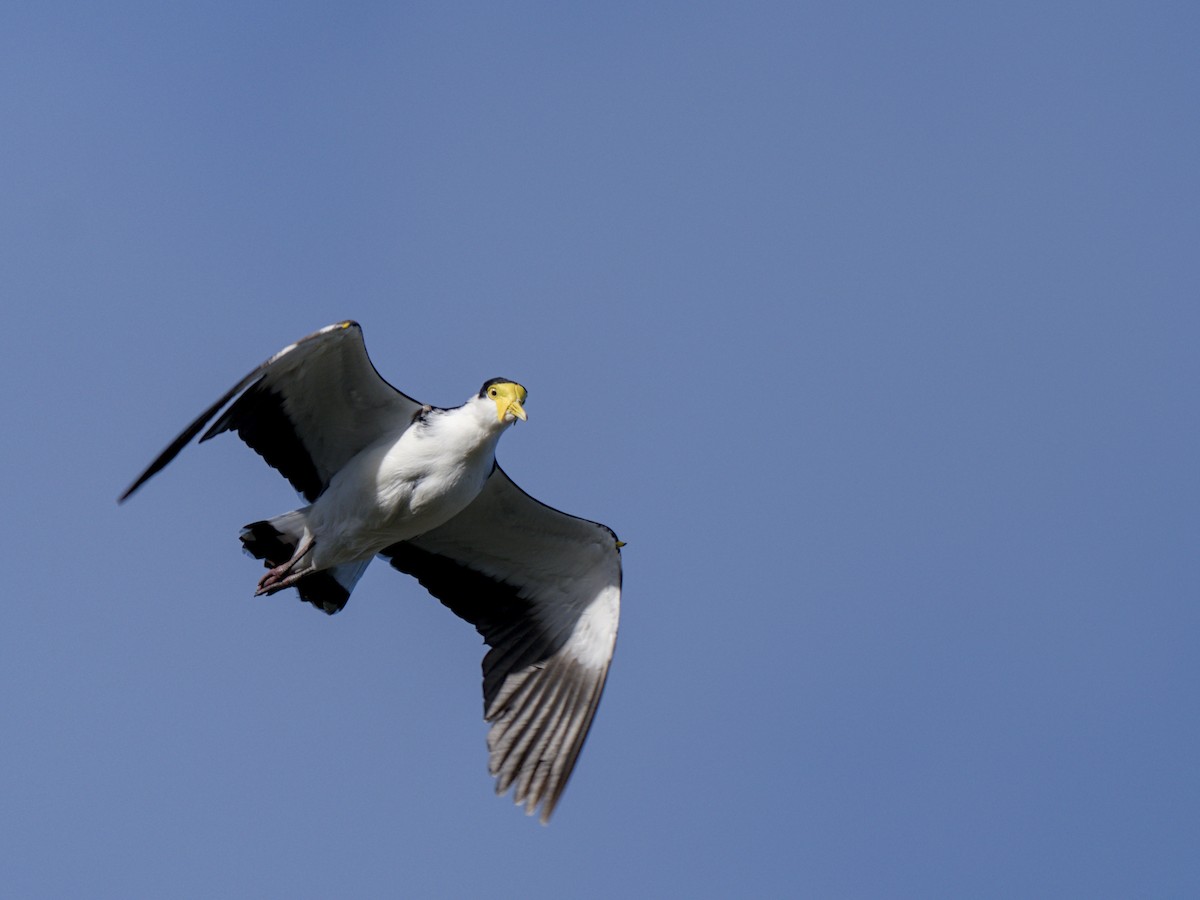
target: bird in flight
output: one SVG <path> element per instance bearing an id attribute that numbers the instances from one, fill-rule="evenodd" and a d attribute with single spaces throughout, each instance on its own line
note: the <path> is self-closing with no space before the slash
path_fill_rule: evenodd
<path id="1" fill-rule="evenodd" d="M 367 566 L 377 556 L 413 577 L 456 615 L 474 625 L 488 646 L 482 665 L 490 767 L 499 795 L 513 788 L 515 802 L 547 823 L 570 776 L 600 700 L 616 641 L 622 576 L 619 541 L 609 527 L 555 510 L 524 493 L 494 460 L 499 437 L 518 420 L 525 420 L 526 388 L 506 378 L 491 378 L 463 405 L 447 409 L 421 404 L 388 384 L 369 361 L 359 324 L 346 320 L 323 328 L 278 352 L 247 375 L 183 431 L 119 497 L 124 502 L 210 424 L 200 442 L 231 430 L 291 483 L 308 505 L 243 527 L 240 537 L 244 549 L 267 567 L 255 595 L 269 595 L 294 587 L 301 599 L 331 615 L 342 609 Z"/>

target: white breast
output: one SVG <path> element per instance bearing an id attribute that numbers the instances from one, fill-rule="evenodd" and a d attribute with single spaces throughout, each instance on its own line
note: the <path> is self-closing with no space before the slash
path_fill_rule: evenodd
<path id="1" fill-rule="evenodd" d="M 396 440 L 372 446 L 359 454 L 331 480 L 329 487 L 308 511 L 309 526 L 316 540 L 313 562 L 320 569 L 372 556 L 393 543 L 413 538 L 442 524 L 461 511 L 478 495 L 494 465 L 495 449 L 501 430 L 481 427 L 473 416 L 459 415 L 457 410 L 430 417 L 429 422 L 412 426 Z"/>

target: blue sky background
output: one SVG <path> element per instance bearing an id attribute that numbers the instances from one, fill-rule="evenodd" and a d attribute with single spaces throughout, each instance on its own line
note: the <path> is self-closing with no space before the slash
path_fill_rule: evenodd
<path id="1" fill-rule="evenodd" d="M 21 897 L 1188 897 L 1200 894 L 1198 631 L 1200 292 L 1200 11 L 1191 3 L 538 4 L 12 3 L 0 12 L 0 284 L 6 315 L 2 376 L 5 612 L 0 634 L 0 884 Z M 528 385 L 530 420 L 502 440 L 501 463 L 535 497 L 611 525 L 626 542 L 623 624 L 608 690 L 572 783 L 548 829 L 491 795 L 481 717 L 478 637 L 407 578 L 373 565 L 344 613 L 329 619 L 286 596 L 252 599 L 259 565 L 238 553 L 238 526 L 296 505 L 289 487 L 234 439 L 194 447 L 121 509 L 114 498 L 182 426 L 266 355 L 322 325 L 356 317 L 378 368 L 398 386 L 426 402 L 453 406 L 498 373 Z"/>

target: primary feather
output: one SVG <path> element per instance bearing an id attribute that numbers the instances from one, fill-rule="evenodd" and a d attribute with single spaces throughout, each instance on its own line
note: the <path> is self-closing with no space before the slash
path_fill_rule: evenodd
<path id="1" fill-rule="evenodd" d="M 294 486 L 309 505 L 244 527 L 241 537 L 245 549 L 268 566 L 257 592 L 268 595 L 293 586 L 303 599 L 331 614 L 343 608 L 362 572 L 377 554 L 416 579 L 457 615 L 474 625 L 490 648 L 482 663 L 491 770 L 500 794 L 513 787 L 515 801 L 547 822 L 572 771 L 601 697 L 616 640 L 621 586 L 620 543 L 608 527 L 552 509 L 521 491 L 494 461 L 498 439 L 524 412 L 525 388 L 506 379 L 491 379 L 464 405 L 447 410 L 423 405 L 387 384 L 368 359 L 358 323 L 344 322 L 326 327 L 278 352 L 241 380 L 174 440 L 119 498 L 124 501 L 167 464 L 214 419 L 201 441 L 232 430 Z"/>

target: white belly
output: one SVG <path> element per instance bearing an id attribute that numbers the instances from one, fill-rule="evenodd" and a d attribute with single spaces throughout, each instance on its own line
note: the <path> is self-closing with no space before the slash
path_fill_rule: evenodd
<path id="1" fill-rule="evenodd" d="M 463 448 L 445 440 L 435 441 L 416 427 L 408 429 L 395 444 L 372 447 L 362 452 L 334 477 L 328 488 L 308 510 L 307 520 L 315 541 L 312 562 L 319 570 L 369 557 L 397 541 L 410 539 L 439 526 L 463 510 L 477 496 L 493 469 L 495 441 Z"/>

